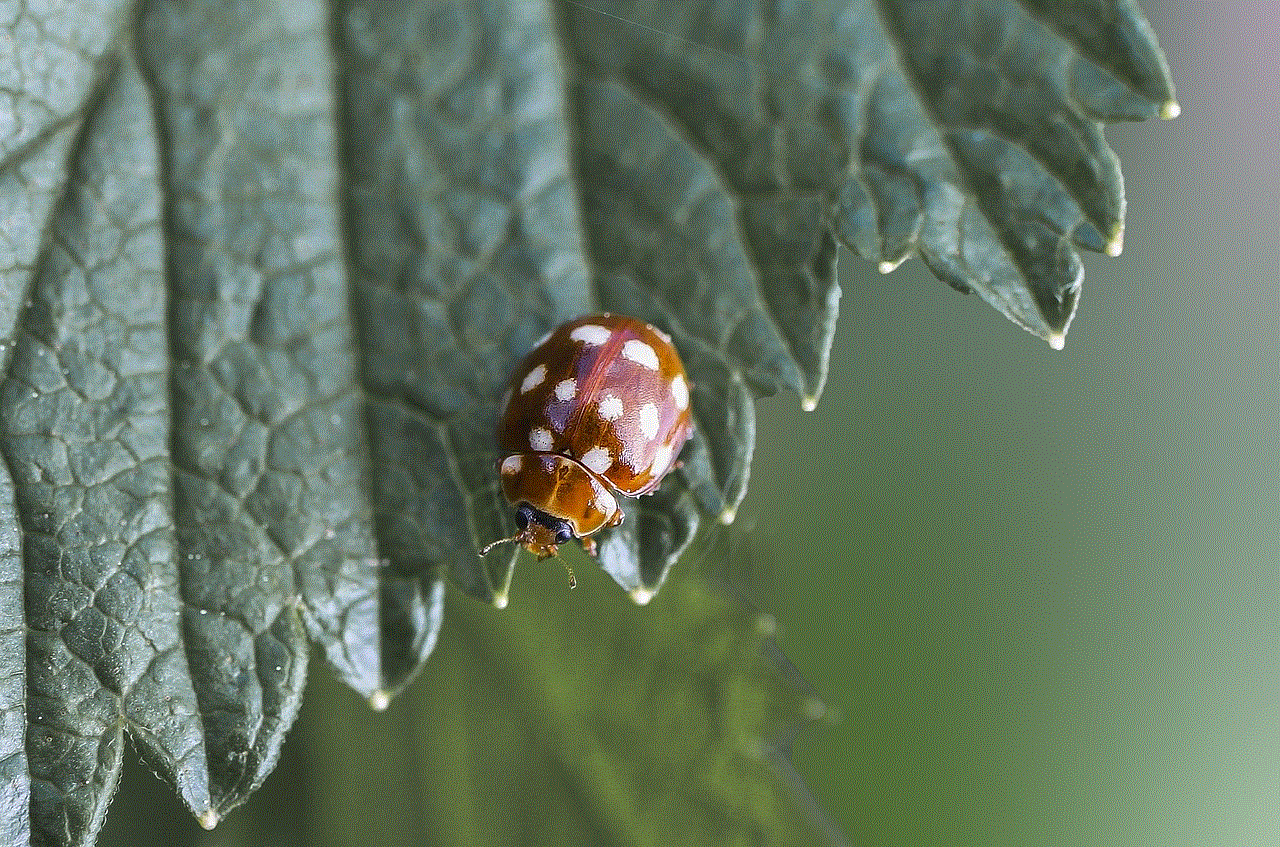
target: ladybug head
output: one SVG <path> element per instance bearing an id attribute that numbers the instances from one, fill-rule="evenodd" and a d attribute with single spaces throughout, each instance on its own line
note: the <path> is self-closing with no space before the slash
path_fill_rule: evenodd
<path id="1" fill-rule="evenodd" d="M 575 537 L 572 526 L 567 520 L 555 518 L 525 503 L 521 503 L 517 508 L 515 518 L 519 530 L 515 535 L 493 541 L 487 545 L 479 552 L 482 557 L 498 544 L 512 541 L 522 545 L 541 560 L 558 555 L 558 546 L 566 543 Z M 576 588 L 576 578 L 568 562 L 563 562 L 569 577 L 569 588 Z"/>
<path id="2" fill-rule="evenodd" d="M 589 470 L 571 457 L 546 453 L 526 453 L 507 456 L 500 465 L 503 491 L 506 498 L 515 508 L 517 534 L 486 546 L 481 552 L 482 556 L 495 544 L 505 541 L 516 541 L 542 560 L 557 555 L 557 547 L 575 538 L 586 538 L 604 526 L 619 523 L 620 515 L 615 498 Z M 575 582 L 570 571 L 571 586 Z"/>
<path id="3" fill-rule="evenodd" d="M 570 541 L 575 536 L 572 525 L 567 520 L 554 517 L 533 507 L 526 503 L 522 503 L 516 508 L 515 519 L 519 531 L 513 538 L 541 560 L 558 555 L 557 547 Z"/>

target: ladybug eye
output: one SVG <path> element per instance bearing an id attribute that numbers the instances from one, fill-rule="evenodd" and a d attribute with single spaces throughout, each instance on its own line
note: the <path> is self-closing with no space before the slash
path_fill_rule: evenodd
<path id="1" fill-rule="evenodd" d="M 533 512 L 532 508 L 526 504 L 522 504 L 517 510 L 515 516 L 515 521 L 518 529 L 522 531 L 528 527 L 532 518 Z"/>
<path id="2" fill-rule="evenodd" d="M 555 541 L 557 545 L 562 545 L 568 543 L 573 537 L 572 531 L 566 526 L 562 526 L 558 531 L 555 537 Z"/>

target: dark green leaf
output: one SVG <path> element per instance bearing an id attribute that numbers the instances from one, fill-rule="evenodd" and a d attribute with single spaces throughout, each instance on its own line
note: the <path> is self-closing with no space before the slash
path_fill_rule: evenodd
<path id="1" fill-rule="evenodd" d="M 22 587 L 26 633 L 25 701 L 31 836 L 38 841 L 80 843 L 92 839 L 115 789 L 123 747 L 122 729 L 128 724 L 151 764 L 173 781 L 193 810 L 206 811 L 211 803 L 195 696 L 183 651 L 168 467 L 169 420 L 164 302 L 159 294 L 164 274 L 156 176 L 158 164 L 145 90 L 137 73 L 123 67 L 105 81 L 70 170 L 69 189 L 53 211 L 48 240 L 15 333 L 7 378 L 0 389 L 4 456 L 13 480 L 22 539 Z"/>
<path id="2" fill-rule="evenodd" d="M 835 2 L 770 5 L 473 2 L 151 0 L 135 5 L 101 2 L 21 6 L 0 43 L 0 455 L 0 836 L 4 843 L 91 844 L 119 777 L 124 731 L 206 825 L 242 801 L 270 773 L 300 702 L 310 638 L 345 682 L 380 708 L 421 669 L 442 623 L 445 577 L 474 597 L 505 605 L 517 556 L 508 546 L 481 561 L 474 551 L 511 530 L 493 469 L 495 406 L 514 362 L 552 325 L 599 308 L 640 315 L 672 333 L 689 369 L 697 429 L 679 471 L 601 541 L 601 566 L 638 601 L 649 600 L 708 519 L 730 522 L 747 489 L 758 395 L 789 388 L 811 407 L 822 391 L 837 305 L 836 242 L 891 268 L 916 249 L 943 280 L 981 295 L 1027 329 L 1060 344 L 1075 307 L 1081 277 L 1076 247 L 1119 252 L 1124 204 L 1118 167 L 1097 122 L 1176 113 L 1164 62 L 1141 15 L 1130 3 Z M 529 652 L 554 638 L 536 616 L 503 619 L 518 638 L 467 604 L 468 662 L 493 662 L 530 703 L 597 685 Z M 639 636 L 641 624 L 723 644 L 749 622 L 705 595 L 649 620 L 618 612 L 608 633 L 562 653 L 661 668 L 675 642 Z M 760 643 L 747 639 L 703 668 L 732 680 L 755 660 Z M 607 786 L 628 753 L 596 738 L 579 742 Z M 663 837 L 642 819 L 616 818 L 603 792 L 600 822 Z M 468 698 L 496 697 L 461 666 L 449 666 Z M 734 799 L 711 792 L 708 832 Z M 778 690 L 751 687 L 767 713 Z M 553 712 L 525 709 L 553 731 Z M 682 704 L 705 717 L 707 697 Z"/>
<path id="3" fill-rule="evenodd" d="M 13 486 L 6 469 L 0 467 L 0 843 L 22 845 L 29 841 L 30 831 L 29 812 L 31 796 L 30 767 L 26 746 L 27 719 L 26 694 L 26 627 L 22 613 L 24 584 L 22 547 L 17 525 Z"/>
<path id="4" fill-rule="evenodd" d="M 343 674 L 363 692 L 377 691 L 381 668 L 375 652 L 360 644 L 357 665 L 345 640 L 372 641 L 379 631 L 377 552 L 369 528 L 361 418 L 334 192 L 337 182 L 324 14 L 318 5 L 262 3 L 150 3 L 142 15 L 140 39 L 165 155 L 161 180 L 165 188 L 172 434 L 173 518 L 177 532 L 185 649 L 203 723 L 214 816 L 242 802 L 273 767 L 281 741 L 299 705 L 306 666 L 305 622 Z"/>
<path id="5" fill-rule="evenodd" d="M 667 483 L 650 497 L 635 506 L 629 520 L 602 540 L 598 553 L 600 566 L 640 604 L 648 603 L 661 585 L 669 570 L 693 543 L 698 527 L 698 512 L 696 504 L 680 478 Z"/>
<path id="6" fill-rule="evenodd" d="M 383 554 L 411 572 L 443 567 L 468 594 L 505 603 L 516 555 L 509 546 L 488 557 L 502 562 L 488 569 L 475 553 L 488 542 L 509 533 L 495 471 L 495 409 L 515 362 L 549 329 L 592 307 L 578 229 L 577 200 L 570 177 L 567 132 L 553 21 L 545 7 L 527 3 L 453 4 L 352 3 L 345 7 L 338 24 L 344 126 L 353 130 L 345 149 L 347 213 L 354 309 L 360 338 L 372 467 L 373 509 Z"/>
<path id="7" fill-rule="evenodd" d="M 754 347 L 756 374 L 816 397 L 825 371 L 825 351 L 835 304 L 823 258 L 828 230 L 888 272 L 916 248 L 936 274 L 960 290 L 974 290 L 1016 323 L 1060 346 L 1075 309 L 1082 273 L 1075 246 L 1118 254 L 1123 234 L 1123 198 L 1119 169 L 1096 121 L 1177 114 L 1167 68 L 1145 21 L 1132 2 L 1079 4 L 838 0 L 780 6 L 572 2 L 564 5 L 579 82 L 579 119 L 592 248 L 608 269 L 662 301 L 674 292 L 702 294 L 709 279 L 729 288 L 721 239 L 703 238 L 704 214 L 729 214 L 741 229 L 751 266 L 741 274 L 760 286 L 762 310 L 773 314 L 801 379 L 781 366 L 770 346 Z M 730 358 L 732 345 L 701 335 Z M 769 244 L 770 225 L 782 243 Z"/>

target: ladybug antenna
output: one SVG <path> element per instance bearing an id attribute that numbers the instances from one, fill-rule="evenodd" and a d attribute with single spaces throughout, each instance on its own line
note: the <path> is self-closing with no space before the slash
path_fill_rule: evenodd
<path id="1" fill-rule="evenodd" d="M 512 536 L 495 540 L 482 548 L 478 554 L 481 557 L 485 556 L 492 548 L 500 544 L 516 541 L 522 541 L 526 530 L 521 530 Z M 569 562 L 562 557 L 553 548 L 549 556 L 554 556 L 560 560 L 568 575 L 570 589 L 576 588 L 576 577 Z"/>
<path id="2" fill-rule="evenodd" d="M 486 545 L 479 551 L 478 555 L 481 557 L 485 556 L 493 547 L 503 543 L 513 542 L 519 540 L 523 530 L 509 537 L 498 539 Z"/>

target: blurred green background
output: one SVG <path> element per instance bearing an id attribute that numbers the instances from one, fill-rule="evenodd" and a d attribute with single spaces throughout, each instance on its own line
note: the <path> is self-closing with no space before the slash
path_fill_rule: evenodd
<path id="1" fill-rule="evenodd" d="M 1080 310 L 1060 353 L 1008 324 L 975 297 L 956 297 L 913 259 L 885 278 L 852 258 L 841 263 L 844 297 L 830 383 L 819 410 L 806 416 L 788 397 L 766 403 L 745 517 L 776 559 L 782 647 L 840 713 L 838 723 L 801 737 L 798 765 L 856 845 L 1280 845 L 1280 289 L 1280 52 L 1280 5 L 1142 3 L 1172 65 L 1182 117 L 1107 130 L 1125 170 L 1128 207 L 1125 253 L 1116 260 L 1089 255 Z"/>
<path id="2" fill-rule="evenodd" d="M 886 277 L 851 255 L 840 260 L 844 293 L 829 385 L 818 411 L 804 414 L 793 396 L 762 401 L 751 490 L 738 519 L 778 581 L 772 594 L 782 647 L 829 706 L 828 718 L 797 741 L 796 761 L 816 797 L 855 845 L 1280 845 L 1280 271 L 1280 85 L 1276 71 L 1280 5 L 1142 3 L 1172 65 L 1183 114 L 1176 121 L 1114 127 L 1107 132 L 1124 165 L 1129 205 L 1125 252 L 1119 259 L 1090 256 L 1079 314 L 1060 353 L 1021 331 L 974 297 L 961 297 L 930 276 L 917 258 Z M 343 784 L 316 789 L 316 726 L 349 723 L 369 733 L 365 760 L 346 764 L 350 789 L 400 755 L 397 741 L 430 722 L 402 707 L 376 716 L 335 685 L 317 661 L 301 720 L 265 789 L 212 833 L 201 832 L 162 786 L 131 761 L 100 844 L 343 843 L 334 833 L 313 832 L 315 804 L 344 796 Z M 393 843 L 412 786 L 400 785 L 375 806 L 351 809 L 366 843 Z M 562 579 L 524 565 L 517 583 Z M 584 588 L 613 591 L 598 574 Z"/>

